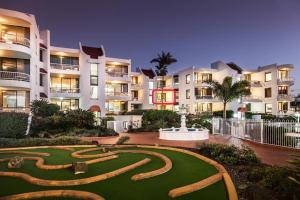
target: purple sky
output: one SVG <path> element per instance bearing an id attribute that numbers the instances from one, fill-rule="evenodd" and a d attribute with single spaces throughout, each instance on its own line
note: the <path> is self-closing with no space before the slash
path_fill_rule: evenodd
<path id="1" fill-rule="evenodd" d="M 289 63 L 294 64 L 295 68 L 293 76 L 296 80 L 294 88 L 300 92 L 300 0 L 294 0 L 183 0 L 108 0 L 104 1 L 98 0 L 70 1 L 58 0 L 28 0 L 24 1 L 16 0 L 0 0 L 0 7 L 31 13 L 36 16 L 40 29 L 51 29 L 52 45 L 77 48 L 80 40 L 83 44 L 95 46 L 104 45 L 107 55 L 112 57 L 131 58 L 133 63 L 133 68 L 140 66 L 150 66 L 149 62 L 161 50 L 170 51 L 179 61 L 170 67 L 169 72 L 188 66 L 209 67 L 210 63 L 220 59 L 226 62 L 232 61 L 246 68 L 254 68 L 260 65 Z"/>

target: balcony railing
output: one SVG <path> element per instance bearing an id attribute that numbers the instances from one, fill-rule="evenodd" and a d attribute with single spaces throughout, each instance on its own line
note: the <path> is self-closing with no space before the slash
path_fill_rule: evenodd
<path id="1" fill-rule="evenodd" d="M 50 65 L 52 69 L 65 70 L 72 70 L 79 71 L 79 66 L 77 65 L 66 64 L 56 63 L 51 63 Z"/>
<path id="2" fill-rule="evenodd" d="M 4 71 L 0 71 L 0 79 L 5 80 L 12 80 L 21 81 L 30 82 L 30 75 L 25 73 L 19 72 L 14 72 Z"/>
<path id="3" fill-rule="evenodd" d="M 126 97 L 130 95 L 126 92 L 105 92 L 105 95 L 108 96 L 122 96 Z"/>
<path id="4" fill-rule="evenodd" d="M 51 93 L 80 93 L 80 89 L 78 88 L 67 88 L 55 87 L 51 87 L 50 90 Z"/>
<path id="5" fill-rule="evenodd" d="M 277 81 L 278 84 L 293 84 L 294 83 L 294 79 L 290 77 L 287 77 L 283 78 L 278 78 Z"/>
<path id="6" fill-rule="evenodd" d="M 13 44 L 24 45 L 22 46 L 30 47 L 30 40 L 27 38 L 26 38 L 23 36 L 16 34 L 11 34 L 3 32 L 1 32 L 0 35 L 0 41 L 4 43 Z"/>
<path id="7" fill-rule="evenodd" d="M 106 71 L 107 74 L 112 77 L 128 77 L 128 73 L 120 72 L 112 72 Z"/>
<path id="8" fill-rule="evenodd" d="M 244 101 L 256 101 L 254 102 L 260 101 L 258 102 L 262 101 L 262 99 L 263 97 L 252 95 L 248 95 L 250 96 L 246 96 L 242 97 Z"/>
<path id="9" fill-rule="evenodd" d="M 211 95 L 195 95 L 196 99 L 213 99 L 213 96 Z"/>
<path id="10" fill-rule="evenodd" d="M 0 112 L 15 112 L 28 113 L 30 112 L 30 108 L 28 107 L 0 107 Z"/>
<path id="11" fill-rule="evenodd" d="M 261 81 L 249 81 L 252 88 L 253 87 L 262 87 L 262 85 Z"/>
<path id="12" fill-rule="evenodd" d="M 293 101 L 294 97 L 292 95 L 286 94 L 278 94 L 277 100 L 279 101 L 284 100 L 289 101 Z"/>
<path id="13" fill-rule="evenodd" d="M 132 96 L 131 101 L 142 101 L 142 99 L 137 97 L 133 97 Z"/>

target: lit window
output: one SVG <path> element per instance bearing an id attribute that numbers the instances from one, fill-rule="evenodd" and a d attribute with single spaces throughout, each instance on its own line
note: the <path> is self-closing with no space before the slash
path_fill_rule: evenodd
<path id="1" fill-rule="evenodd" d="M 265 75 L 265 82 L 271 81 L 272 80 L 272 76 L 271 72 L 266 72 Z"/>
<path id="2" fill-rule="evenodd" d="M 191 75 L 189 74 L 187 75 L 186 76 L 186 84 L 189 84 L 191 80 Z"/>
<path id="3" fill-rule="evenodd" d="M 186 91 L 186 99 L 190 99 L 190 89 L 189 89 L 187 90 Z"/>
<path id="4" fill-rule="evenodd" d="M 97 76 L 98 76 L 98 65 L 95 63 L 91 63 L 91 70 L 90 75 Z"/>

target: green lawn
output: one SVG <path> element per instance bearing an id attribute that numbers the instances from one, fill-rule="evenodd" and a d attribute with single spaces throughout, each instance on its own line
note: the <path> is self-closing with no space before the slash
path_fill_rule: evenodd
<path id="1" fill-rule="evenodd" d="M 167 156 L 172 160 L 173 166 L 171 170 L 164 174 L 154 177 L 138 181 L 133 181 L 129 178 L 138 173 L 151 171 L 160 168 L 165 164 L 157 157 L 142 154 L 124 153 L 119 154 L 119 158 L 99 163 L 93 164 L 88 166 L 88 173 L 75 175 L 70 169 L 54 170 L 42 170 L 35 167 L 35 161 L 25 161 L 25 165 L 20 169 L 7 169 L 7 162 L 0 163 L 0 171 L 14 171 L 27 173 L 34 177 L 51 180 L 66 180 L 90 177 L 114 170 L 134 163 L 146 158 L 151 158 L 151 162 L 128 172 L 107 180 L 84 185 L 64 187 L 47 187 L 30 184 L 20 179 L 0 176 L 0 196 L 36 191 L 56 189 L 64 189 L 81 190 L 96 193 L 108 200 L 118 200 L 122 199 L 135 200 L 144 200 L 151 199 L 162 200 L 173 199 L 168 196 L 168 192 L 172 189 L 192 183 L 196 182 L 217 173 L 217 170 L 212 166 L 192 156 L 177 152 L 165 150 L 149 149 L 144 149 L 150 151 L 155 151 L 163 154 Z M 225 186 L 222 180 L 212 185 L 199 191 L 194 192 L 177 198 L 179 200 L 204 199 L 210 199 L 223 200 L 227 199 Z M 49 157 L 44 157 L 47 164 L 65 164 L 70 163 L 76 160 L 88 160 L 86 159 L 75 159 L 70 156 L 71 152 L 69 151 L 53 149 L 35 149 L 26 151 L 46 152 L 52 155 Z M 14 155 L 0 154 L 0 158 L 16 156 Z M 88 154 L 97 153 L 95 152 L 89 152 Z"/>

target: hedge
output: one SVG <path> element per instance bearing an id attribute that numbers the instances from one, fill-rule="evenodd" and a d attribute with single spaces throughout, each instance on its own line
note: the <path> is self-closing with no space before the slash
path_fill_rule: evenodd
<path id="1" fill-rule="evenodd" d="M 27 129 L 28 119 L 28 114 L 23 113 L 7 112 L 1 112 L 0 115 L 0 137 L 7 138 L 20 138 L 24 137 Z"/>

